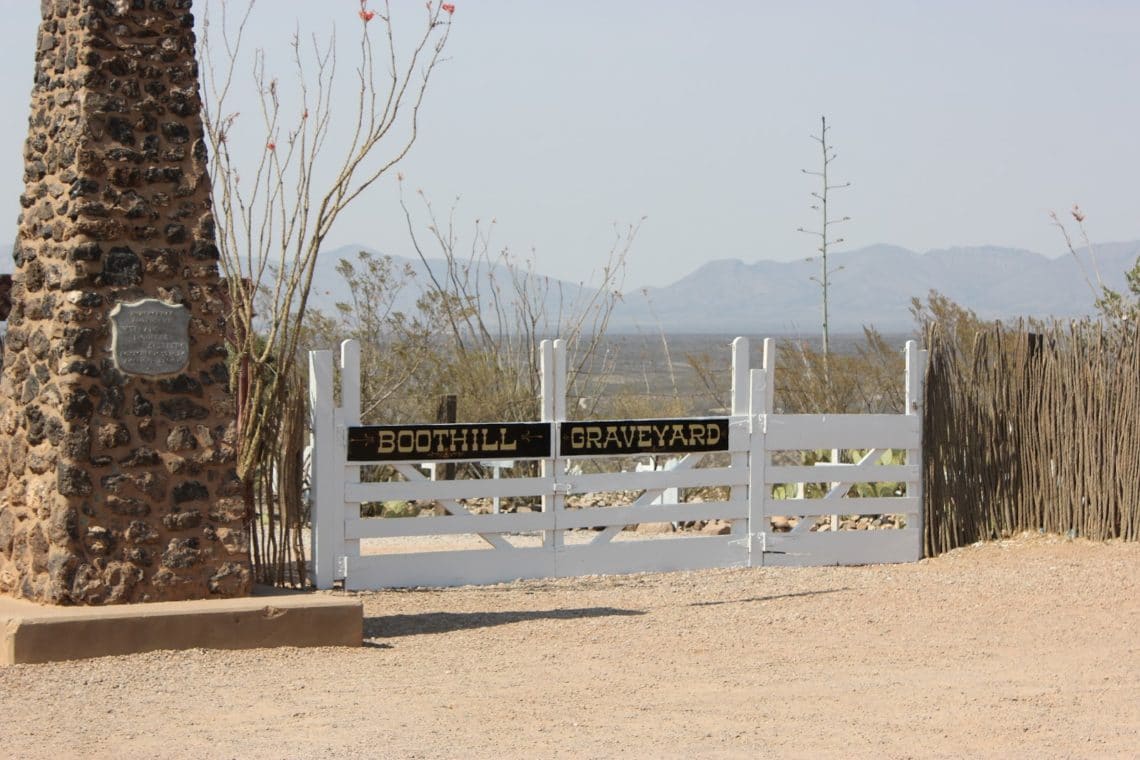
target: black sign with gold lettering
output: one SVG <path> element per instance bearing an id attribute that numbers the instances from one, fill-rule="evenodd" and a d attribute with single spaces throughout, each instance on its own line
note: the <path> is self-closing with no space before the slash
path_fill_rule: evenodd
<path id="1" fill-rule="evenodd" d="M 729 418 L 693 418 L 678 419 L 564 422 L 560 424 L 560 452 L 562 456 L 623 455 L 712 452 L 728 450 Z"/>
<path id="2" fill-rule="evenodd" d="M 354 462 L 425 461 L 485 459 L 545 458 L 551 456 L 552 439 L 550 423 L 474 423 L 460 424 L 393 425 L 348 427 L 347 459 Z"/>

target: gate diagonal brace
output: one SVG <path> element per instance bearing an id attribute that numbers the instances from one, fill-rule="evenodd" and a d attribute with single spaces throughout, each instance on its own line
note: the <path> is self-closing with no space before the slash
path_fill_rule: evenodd
<path id="1" fill-rule="evenodd" d="M 480 538 L 495 549 L 502 551 L 512 551 L 516 548 L 504 537 L 495 533 L 478 533 Z M 393 468 L 410 481 L 426 481 L 431 480 L 414 466 L 407 463 L 396 463 Z M 471 512 L 456 501 L 451 499 L 443 499 L 438 502 L 449 515 L 460 516 L 458 515 L 473 516 Z"/>

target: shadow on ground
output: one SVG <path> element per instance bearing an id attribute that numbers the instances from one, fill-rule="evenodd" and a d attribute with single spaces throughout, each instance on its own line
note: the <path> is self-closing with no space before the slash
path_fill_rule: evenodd
<path id="1" fill-rule="evenodd" d="M 826 594 L 841 593 L 852 589 L 844 587 L 840 588 L 812 591 L 756 596 L 747 598 L 694 602 L 689 604 L 690 607 L 715 606 L 729 604 L 738 604 L 779 600 L 800 597 L 807 597 Z"/>
<path id="2" fill-rule="evenodd" d="M 603 607 L 588 608 L 462 613 L 437 612 L 408 615 L 396 615 L 369 617 L 364 618 L 364 638 L 388 638 L 411 635 L 444 633 L 461 630 L 491 627 L 534 620 L 565 620 L 600 617 L 644 615 L 645 611 Z"/>

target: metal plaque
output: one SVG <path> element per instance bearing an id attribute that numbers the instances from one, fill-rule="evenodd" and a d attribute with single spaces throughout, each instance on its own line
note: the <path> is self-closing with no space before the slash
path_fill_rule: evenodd
<path id="1" fill-rule="evenodd" d="M 543 458 L 551 456 L 552 439 L 550 423 L 473 423 L 459 424 L 393 425 L 349 427 L 347 431 L 347 460 L 357 462 L 473 460 Z"/>
<path id="2" fill-rule="evenodd" d="M 727 451 L 729 442 L 729 420 L 725 418 L 687 418 L 682 419 L 608 420 L 560 423 L 560 455 L 565 456 L 584 456 L 631 455 Z"/>
<path id="3" fill-rule="evenodd" d="M 138 375 L 169 375 L 181 372 L 188 366 L 190 352 L 189 339 L 190 312 L 185 306 L 171 304 L 155 299 L 144 299 L 134 302 L 117 304 L 110 313 L 112 328 L 112 354 L 117 368 L 124 373 Z"/>

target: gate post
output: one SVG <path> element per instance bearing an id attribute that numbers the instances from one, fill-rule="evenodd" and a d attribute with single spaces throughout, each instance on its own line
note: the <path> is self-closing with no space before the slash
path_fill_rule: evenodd
<path id="1" fill-rule="evenodd" d="M 749 339 L 745 337 L 736 337 L 732 343 L 732 356 L 730 414 L 734 425 L 742 418 L 747 422 L 747 432 L 752 433 L 754 422 L 749 415 L 749 374 L 751 366 L 750 345 Z M 739 540 L 746 540 L 751 529 L 750 521 L 748 517 L 744 519 L 731 521 L 731 534 L 737 536 Z M 749 464 L 749 452 L 738 452 L 731 455 L 731 467 L 734 471 L 739 468 L 747 471 Z M 751 495 L 748 487 L 733 486 L 730 490 L 730 501 L 735 501 L 743 495 Z"/>
<path id="2" fill-rule="evenodd" d="M 563 339 L 552 340 L 543 340 L 540 345 L 541 355 L 541 383 L 542 422 L 556 423 L 566 419 L 566 348 Z M 560 444 L 557 425 L 552 423 L 551 458 L 542 460 L 540 475 L 548 480 L 548 491 L 542 497 L 542 512 L 553 513 L 555 527 L 544 532 L 544 548 L 554 552 L 563 548 L 564 538 L 562 531 L 557 529 L 558 513 L 564 509 L 565 495 L 555 488 L 564 467 L 560 454 Z"/>
<path id="3" fill-rule="evenodd" d="M 924 469 L 922 455 L 922 429 L 924 398 L 924 384 L 928 353 L 926 350 L 919 350 L 916 340 L 909 340 L 906 344 L 905 413 L 909 416 L 917 416 L 920 425 L 919 448 L 906 450 L 906 460 L 908 465 L 918 465 L 919 475 L 916 481 L 906 483 L 907 495 L 917 497 L 916 545 L 915 561 L 922 559 L 924 551 L 925 511 L 923 484 Z"/>
<path id="4" fill-rule="evenodd" d="M 341 396 L 340 414 L 336 416 L 335 434 L 337 438 L 337 452 L 345 455 L 340 463 L 347 461 L 347 426 L 361 426 L 361 348 L 358 341 L 350 339 L 342 341 L 340 355 L 341 376 L 340 380 Z M 348 503 L 343 500 L 344 486 L 337 493 L 340 515 L 338 524 L 339 532 L 336 538 L 342 545 L 335 550 L 338 556 L 360 557 L 360 539 L 348 540 L 344 538 L 344 519 L 348 516 L 360 518 L 360 503 Z M 342 479 L 343 485 L 360 483 L 361 466 L 353 465 L 337 469 L 344 472 Z M 337 566 L 334 573 L 335 579 L 344 579 L 347 567 Z"/>
<path id="5" fill-rule="evenodd" d="M 763 409 L 759 413 L 766 414 L 774 412 L 775 406 L 774 402 L 775 390 L 775 368 L 777 361 L 777 346 L 773 338 L 765 338 L 763 342 L 763 370 L 766 376 L 763 400 Z"/>
<path id="6" fill-rule="evenodd" d="M 749 459 L 749 541 L 748 545 L 749 567 L 763 566 L 767 535 L 769 528 L 766 504 L 768 494 L 766 484 L 766 470 L 768 462 L 768 454 L 766 444 L 766 431 L 767 415 L 771 412 L 774 389 L 775 344 L 770 338 L 764 340 L 764 368 L 749 371 L 749 417 L 751 428 Z M 759 537 L 759 548 L 755 546 Z"/>
<path id="7" fill-rule="evenodd" d="M 311 439 L 311 553 L 312 581 L 318 589 L 332 588 L 336 573 L 336 553 L 343 543 L 343 486 L 338 490 L 342 475 L 337 470 L 340 457 L 336 439 L 335 420 L 333 356 L 331 350 L 309 351 L 309 388 Z"/>
<path id="8" fill-rule="evenodd" d="M 767 411 L 764 401 L 767 388 L 767 375 L 765 369 L 755 369 L 750 371 L 750 400 L 749 419 L 751 427 L 749 458 L 749 497 L 748 566 L 753 567 L 762 566 L 768 526 L 765 504 L 766 494 L 765 488 L 767 457 L 765 435 L 766 417 Z M 760 544 L 757 550 L 757 538 Z"/>

